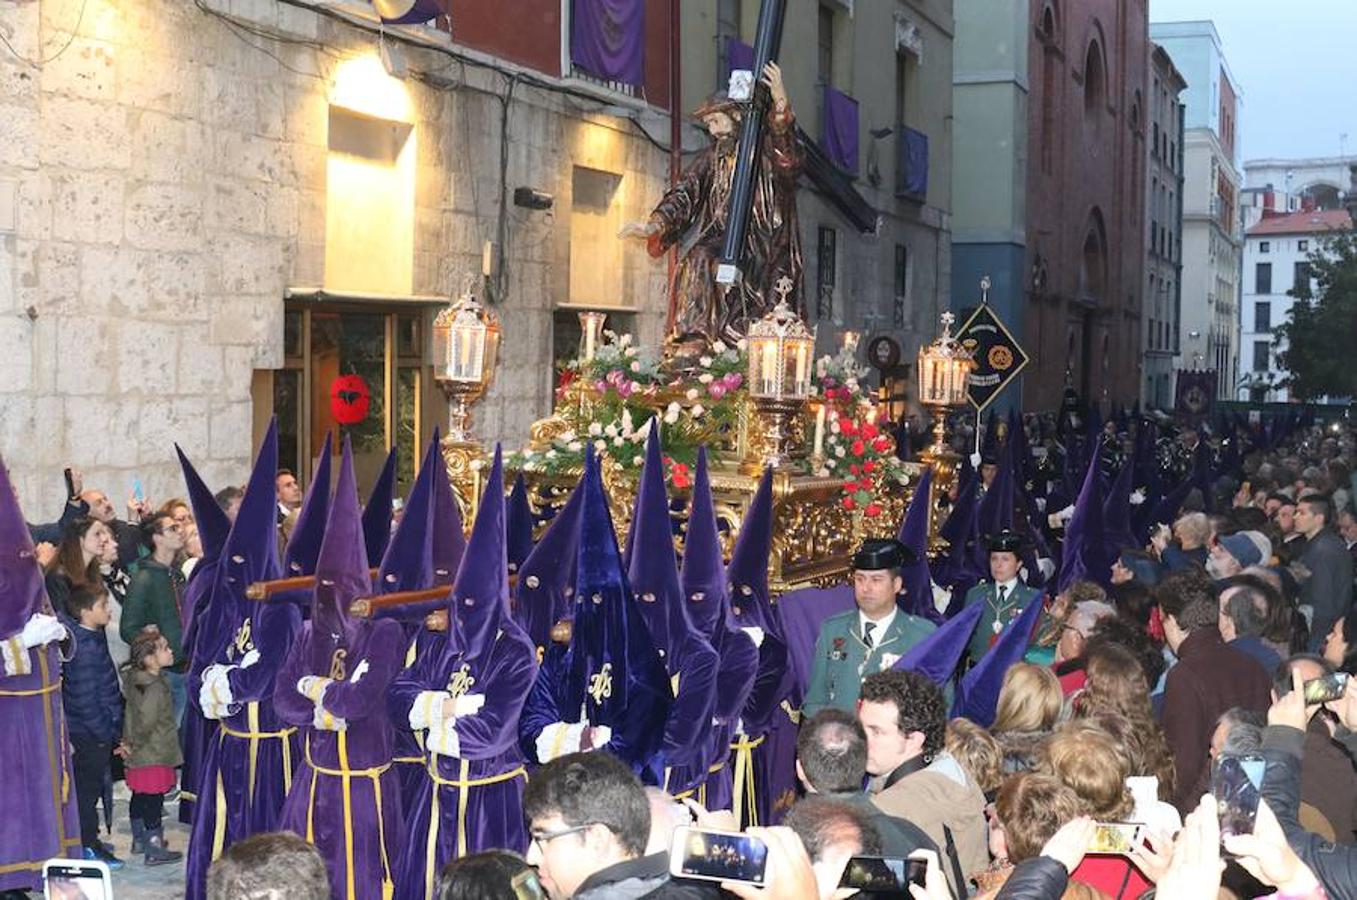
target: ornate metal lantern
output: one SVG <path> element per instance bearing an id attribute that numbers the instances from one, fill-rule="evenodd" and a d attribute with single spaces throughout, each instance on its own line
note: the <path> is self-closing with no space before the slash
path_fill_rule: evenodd
<path id="1" fill-rule="evenodd" d="M 479 304 L 469 291 L 455 303 L 442 310 L 435 319 L 433 328 L 435 368 L 435 379 L 450 399 L 449 441 L 463 443 L 470 442 L 470 421 L 469 404 L 475 401 L 489 385 L 495 366 L 501 331 L 497 317 Z"/>
<path id="2" fill-rule="evenodd" d="M 948 411 L 966 402 L 968 378 L 975 365 L 972 355 L 951 334 L 950 329 L 956 318 L 951 312 L 944 312 L 941 317 L 943 332 L 934 342 L 920 348 L 917 361 L 919 402 L 934 414 L 934 443 L 921 454 L 921 459 L 935 466 L 935 479 L 949 481 L 959 457 L 947 446 L 945 430 Z"/>
<path id="3" fill-rule="evenodd" d="M 789 459 L 790 423 L 810 394 L 814 334 L 786 303 L 786 297 L 793 287 L 791 279 L 784 276 L 777 282 L 778 304 L 764 317 L 751 325 L 746 336 L 748 356 L 748 393 L 756 411 L 750 450 L 745 459 L 745 469 L 758 472 L 764 465 L 783 466 Z"/>

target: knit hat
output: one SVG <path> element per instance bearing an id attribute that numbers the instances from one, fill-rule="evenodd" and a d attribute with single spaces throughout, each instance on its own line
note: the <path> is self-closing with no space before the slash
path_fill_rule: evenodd
<path id="1" fill-rule="evenodd" d="M 1219 537 L 1219 543 L 1243 568 L 1260 563 L 1262 559 L 1258 545 L 1243 533 L 1238 533 Z"/>

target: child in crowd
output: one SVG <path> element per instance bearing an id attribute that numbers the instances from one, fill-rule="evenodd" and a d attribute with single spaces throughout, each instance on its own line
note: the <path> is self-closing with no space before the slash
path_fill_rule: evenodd
<path id="1" fill-rule="evenodd" d="M 171 690 L 163 671 L 173 664 L 173 653 L 166 638 L 157 631 L 143 631 L 132 640 L 126 689 L 126 716 L 124 739 L 128 751 L 126 781 L 132 792 L 129 812 L 134 839 L 131 852 L 143 852 L 145 865 L 155 866 L 178 862 L 183 854 L 166 848 L 162 822 L 164 796 L 176 783 L 175 767 L 183 762 L 175 720 Z"/>
<path id="2" fill-rule="evenodd" d="M 71 620 L 67 625 L 74 641 L 74 655 L 63 664 L 62 696 L 73 753 L 73 770 L 84 857 L 105 862 L 112 869 L 122 868 L 122 862 L 114 855 L 112 846 L 99 840 L 99 819 L 96 807 L 110 769 L 113 754 L 126 756 L 121 741 L 123 721 L 123 704 L 118 675 L 109 652 L 105 629 L 111 620 L 109 593 L 102 583 L 94 581 L 73 586 L 65 604 Z"/>

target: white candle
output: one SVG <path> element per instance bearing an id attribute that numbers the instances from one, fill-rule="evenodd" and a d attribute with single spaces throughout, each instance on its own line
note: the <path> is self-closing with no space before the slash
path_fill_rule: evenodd
<path id="1" fill-rule="evenodd" d="M 817 409 L 815 428 L 813 442 L 813 448 L 812 457 L 819 458 L 823 456 L 823 450 L 824 434 L 826 419 L 826 406 L 822 404 Z"/>
<path id="2" fill-rule="evenodd" d="M 585 351 L 584 356 L 586 360 L 591 360 L 595 354 L 595 331 L 593 319 L 591 318 L 586 322 L 585 337 Z"/>

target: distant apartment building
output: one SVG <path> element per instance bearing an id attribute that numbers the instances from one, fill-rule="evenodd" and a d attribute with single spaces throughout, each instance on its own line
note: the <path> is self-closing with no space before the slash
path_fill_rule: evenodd
<path id="1" fill-rule="evenodd" d="M 1289 213 L 1263 207 L 1263 218 L 1248 230 L 1245 242 L 1241 342 L 1237 398 L 1267 403 L 1292 399 L 1282 382 L 1288 373 L 1280 366 L 1278 355 L 1286 347 L 1273 330 L 1287 321 L 1294 298 L 1291 292 L 1311 279 L 1310 255 L 1321 248 L 1325 238 L 1351 229 L 1354 223 L 1346 210 L 1308 210 Z"/>
<path id="2" fill-rule="evenodd" d="M 1184 158 L 1184 108 L 1179 98 L 1187 84 L 1166 51 L 1155 43 L 1150 54 L 1150 83 L 1149 99 L 1150 137 L 1147 160 L 1146 205 L 1148 224 L 1143 325 L 1143 364 L 1140 400 L 1146 406 L 1162 409 L 1172 408 L 1174 395 L 1174 358 L 1178 351 L 1180 332 Z"/>
<path id="3" fill-rule="evenodd" d="M 1164 49 L 1186 81 L 1182 205 L 1183 209 L 1180 334 L 1175 361 L 1175 368 L 1217 372 L 1217 397 L 1233 396 L 1239 352 L 1239 301 L 1242 237 L 1239 197 L 1241 181 L 1237 135 L 1242 102 L 1238 86 L 1230 72 L 1217 31 L 1210 21 L 1151 23 L 1150 38 Z"/>

